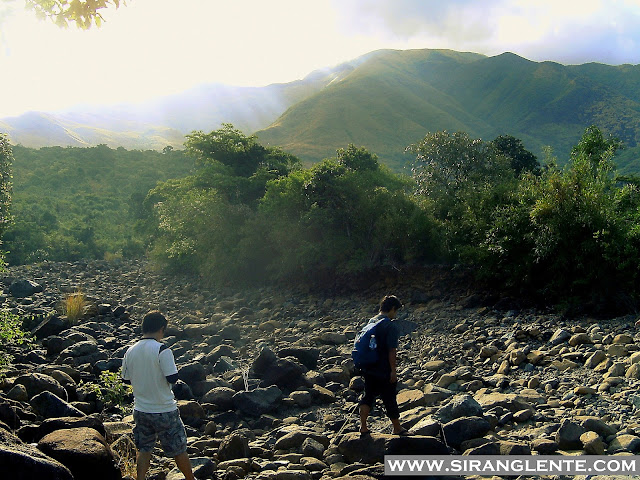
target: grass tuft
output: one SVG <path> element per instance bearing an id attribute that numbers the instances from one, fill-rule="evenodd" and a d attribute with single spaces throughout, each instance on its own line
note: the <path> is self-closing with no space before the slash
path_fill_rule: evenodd
<path id="1" fill-rule="evenodd" d="M 84 293 L 80 291 L 77 291 L 66 296 L 62 303 L 62 311 L 64 315 L 66 315 L 71 324 L 77 323 L 85 314 L 85 310 L 88 304 L 88 302 Z"/>

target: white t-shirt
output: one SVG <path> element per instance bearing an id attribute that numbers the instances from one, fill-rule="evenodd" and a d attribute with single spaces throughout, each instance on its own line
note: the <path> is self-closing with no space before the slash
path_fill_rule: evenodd
<path id="1" fill-rule="evenodd" d="M 170 385 L 165 377 L 177 374 L 177 370 L 172 351 L 157 340 L 149 338 L 140 340 L 128 349 L 123 359 L 121 376 L 125 380 L 130 380 L 133 389 L 135 410 L 146 413 L 164 413 L 174 411 L 177 407 L 177 403 Z"/>

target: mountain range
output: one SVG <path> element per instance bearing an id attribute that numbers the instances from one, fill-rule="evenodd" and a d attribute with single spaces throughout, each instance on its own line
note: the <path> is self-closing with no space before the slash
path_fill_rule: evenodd
<path id="1" fill-rule="evenodd" d="M 262 87 L 234 87 L 216 84 L 206 85 L 174 95 L 143 103 L 104 107 L 80 107 L 58 113 L 32 112 L 16 117 L 0 119 L 0 131 L 7 132 L 13 142 L 32 147 L 55 145 L 85 146 L 100 144 L 131 149 L 161 149 L 168 145 L 180 148 L 185 134 L 195 130 L 212 131 L 225 121 L 248 133 L 255 133 L 263 144 L 278 145 L 310 163 L 334 155 L 336 150 L 351 143 L 366 147 L 395 169 L 401 169 L 411 158 L 403 152 L 407 146 L 420 140 L 427 132 L 440 130 L 465 131 L 475 138 L 490 140 L 506 133 L 521 139 L 526 147 L 540 157 L 545 146 L 551 146 L 562 163 L 587 126 L 594 124 L 606 133 L 620 138 L 627 147 L 618 160 L 621 170 L 640 171 L 640 65 L 611 66 L 602 64 L 564 65 L 552 62 L 534 62 L 510 53 L 493 56 L 447 50 L 418 50 L 379 50 L 334 67 L 316 71 L 301 80 Z"/>

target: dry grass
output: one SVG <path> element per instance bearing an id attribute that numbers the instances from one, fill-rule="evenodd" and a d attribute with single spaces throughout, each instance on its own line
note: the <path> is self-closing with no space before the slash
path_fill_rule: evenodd
<path id="1" fill-rule="evenodd" d="M 62 303 L 62 313 L 67 316 L 68 320 L 73 324 L 77 323 L 85 314 L 85 310 L 88 304 L 86 297 L 83 292 L 78 291 L 66 296 Z"/>
<path id="2" fill-rule="evenodd" d="M 111 448 L 117 455 L 117 465 L 120 469 L 123 477 L 129 476 L 133 478 L 137 478 L 136 463 L 136 451 L 132 439 L 127 435 L 122 435 L 120 438 L 111 444 Z"/>

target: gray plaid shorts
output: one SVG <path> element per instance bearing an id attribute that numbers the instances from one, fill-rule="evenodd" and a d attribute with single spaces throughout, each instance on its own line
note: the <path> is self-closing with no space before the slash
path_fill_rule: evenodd
<path id="1" fill-rule="evenodd" d="M 184 425 L 177 409 L 173 411 L 164 413 L 146 413 L 135 410 L 133 414 L 135 425 L 133 429 L 134 442 L 138 450 L 144 452 L 151 452 L 159 439 L 164 452 L 167 457 L 174 457 L 186 451 L 187 443 L 187 438 Z"/>

